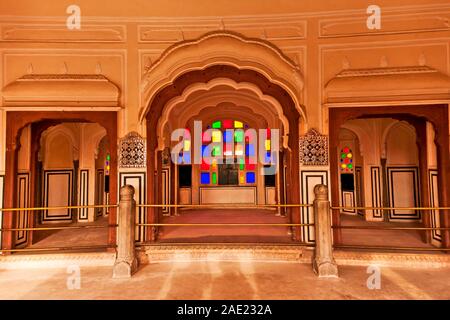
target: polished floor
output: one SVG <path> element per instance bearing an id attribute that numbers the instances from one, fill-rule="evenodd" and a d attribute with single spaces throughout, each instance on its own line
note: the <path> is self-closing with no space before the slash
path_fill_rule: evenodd
<path id="1" fill-rule="evenodd" d="M 272 224 L 264 226 L 175 226 L 162 226 L 159 238 L 161 242 L 200 242 L 243 243 L 247 242 L 266 243 L 292 243 L 289 227 L 285 226 L 275 226 L 274 224 L 284 224 L 289 223 L 288 219 L 284 216 L 276 215 L 274 210 L 252 209 L 207 209 L 203 210 L 188 210 L 182 211 L 176 216 L 164 217 L 162 223 L 185 224 L 206 223 L 225 224 L 245 223 L 254 224 Z"/>
<path id="2" fill-rule="evenodd" d="M 160 228 L 159 241 L 165 243 L 260 243 L 292 243 L 289 227 L 268 225 L 269 226 L 165 226 Z M 222 223 L 226 224 L 235 223 L 282 224 L 290 222 L 286 217 L 276 215 L 274 211 L 255 209 L 234 209 L 216 210 L 189 210 L 183 211 L 177 216 L 164 217 L 162 223 L 184 224 L 207 223 Z M 432 246 L 422 241 L 420 231 L 410 230 L 387 230 L 343 229 L 342 232 L 344 244 L 381 246 L 385 245 L 394 246 L 420 247 L 425 248 Z M 33 248 L 97 245 L 106 245 L 108 228 L 94 228 L 92 229 L 77 229 L 41 231 L 35 233 Z M 345 226 L 419 226 L 418 223 L 367 222 L 360 216 L 341 215 L 341 223 Z M 108 226 L 108 221 L 107 217 L 103 217 L 89 225 Z M 78 223 L 71 226 L 82 226 L 87 224 Z"/>
<path id="3" fill-rule="evenodd" d="M 58 268 L 7 270 L 0 270 L 0 299 L 176 299 L 349 299 L 450 299 L 450 268 L 432 269 L 405 269 L 380 267 L 380 289 L 369 289 L 367 285 L 369 275 L 366 266 L 339 266 L 340 279 L 318 279 L 312 270 L 310 264 L 291 263 L 231 262 L 208 261 L 204 262 L 187 262 L 155 263 L 142 266 L 131 279 L 112 279 L 112 267 L 81 267 L 77 274 L 75 265 L 70 268 Z M 73 285 L 74 277 L 79 274 L 80 289 Z"/>

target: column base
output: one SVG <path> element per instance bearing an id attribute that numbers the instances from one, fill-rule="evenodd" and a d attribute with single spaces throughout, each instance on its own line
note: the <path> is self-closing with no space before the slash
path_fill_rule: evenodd
<path id="1" fill-rule="evenodd" d="M 335 262 L 327 261 L 322 262 L 318 261 L 315 259 L 313 259 L 313 271 L 317 274 L 319 278 L 337 278 L 339 277 L 337 264 Z"/>
<path id="2" fill-rule="evenodd" d="M 114 264 L 113 271 L 113 275 L 112 277 L 116 279 L 125 278 L 130 278 L 137 270 L 138 266 L 138 262 L 136 258 L 135 257 L 131 263 L 126 261 L 118 261 Z"/>

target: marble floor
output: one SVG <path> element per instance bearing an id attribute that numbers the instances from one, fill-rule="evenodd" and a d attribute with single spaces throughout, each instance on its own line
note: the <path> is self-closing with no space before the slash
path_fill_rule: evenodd
<path id="1" fill-rule="evenodd" d="M 212 226 L 165 226 L 160 229 L 159 241 L 163 243 L 199 243 L 203 242 L 212 243 L 292 243 L 289 227 L 281 226 L 234 226 L 230 227 Z M 216 210 L 204 210 L 189 210 L 183 211 L 177 216 L 164 217 L 161 223 L 257 223 L 280 224 L 289 222 L 286 217 L 275 215 L 275 211 L 258 209 L 247 210 L 241 209 Z M 422 241 L 420 231 L 410 230 L 387 230 L 343 229 L 342 232 L 344 244 L 357 245 L 367 245 L 380 246 L 384 245 L 395 246 L 422 247 L 426 248 L 432 246 Z M 76 229 L 49 231 L 36 231 L 34 243 L 31 248 L 97 245 L 107 245 L 108 228 L 96 228 L 94 229 Z M 418 223 L 367 222 L 358 216 L 341 215 L 342 226 L 419 226 Z M 103 217 L 90 224 L 107 226 L 108 222 L 108 217 Z M 80 223 L 72 225 L 83 225 Z"/>
<path id="2" fill-rule="evenodd" d="M 432 269 L 409 269 L 380 267 L 380 289 L 369 289 L 367 285 L 369 275 L 365 266 L 339 266 L 340 277 L 336 279 L 318 279 L 312 270 L 310 264 L 291 263 L 233 262 L 203 261 L 205 262 L 187 262 L 155 263 L 141 266 L 136 274 L 130 279 L 112 279 L 112 267 L 80 267 L 78 274 L 74 265 L 70 269 L 60 268 L 10 270 L 0 270 L 0 299 L 184 299 L 358 299 L 450 299 L 450 268 Z M 79 273 L 79 288 L 74 280 Z"/>

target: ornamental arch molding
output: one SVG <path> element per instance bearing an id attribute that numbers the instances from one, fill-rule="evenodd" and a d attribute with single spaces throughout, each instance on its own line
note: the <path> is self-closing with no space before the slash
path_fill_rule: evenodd
<path id="1" fill-rule="evenodd" d="M 171 84 L 180 76 L 192 71 L 202 70 L 212 66 L 225 65 L 242 70 L 251 70 L 261 74 L 271 82 L 281 87 L 288 93 L 302 117 L 306 120 L 306 114 L 302 107 L 303 98 L 302 93 L 304 83 L 300 68 L 288 58 L 274 45 L 266 41 L 246 38 L 236 33 L 221 31 L 206 34 L 197 40 L 180 42 L 169 48 L 151 65 L 147 69 L 143 77 L 141 87 L 141 107 L 138 118 L 143 122 L 157 93 L 163 88 Z"/>

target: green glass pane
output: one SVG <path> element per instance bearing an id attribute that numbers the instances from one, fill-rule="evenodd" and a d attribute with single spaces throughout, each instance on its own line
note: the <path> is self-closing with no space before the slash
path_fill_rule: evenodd
<path id="1" fill-rule="evenodd" d="M 212 151 L 212 155 L 215 156 L 220 156 L 220 147 L 218 146 L 214 146 Z"/>
<path id="2" fill-rule="evenodd" d="M 351 163 L 346 166 L 350 169 L 354 168 L 353 167 L 353 165 Z"/>
<path id="3" fill-rule="evenodd" d="M 346 154 L 345 153 L 341 153 L 341 158 L 345 158 L 346 156 Z"/>
<path id="4" fill-rule="evenodd" d="M 221 128 L 221 121 L 215 121 L 214 123 L 213 121 L 212 128 L 219 129 Z"/>
<path id="5" fill-rule="evenodd" d="M 243 141 L 244 133 L 243 131 L 235 131 L 235 142 L 241 142 Z"/>
<path id="6" fill-rule="evenodd" d="M 239 159 L 239 168 L 240 170 L 244 170 L 245 166 L 245 164 L 244 159 Z"/>
<path id="7" fill-rule="evenodd" d="M 217 176 L 216 172 L 213 172 L 212 175 L 212 184 L 217 184 Z"/>
<path id="8" fill-rule="evenodd" d="M 109 153 L 108 155 L 107 153 L 106 160 L 110 161 L 108 160 L 111 160 Z"/>

